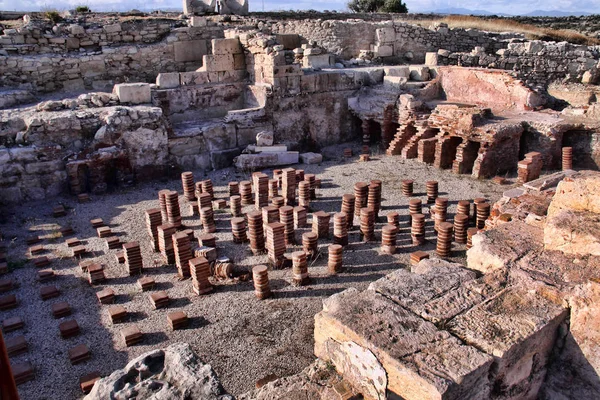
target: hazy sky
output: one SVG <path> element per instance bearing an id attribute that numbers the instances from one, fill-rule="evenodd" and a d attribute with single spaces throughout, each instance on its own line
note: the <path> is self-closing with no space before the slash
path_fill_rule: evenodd
<path id="1" fill-rule="evenodd" d="M 424 12 L 451 7 L 455 8 L 480 9 L 492 12 L 513 14 L 526 13 L 533 10 L 555 10 L 576 12 L 580 11 L 600 13 L 600 0 L 532 0 L 528 1 L 518 0 L 405 0 L 411 12 Z M 44 7 L 48 8 L 67 9 L 72 8 L 77 5 L 87 5 L 94 10 L 103 11 L 117 11 L 135 9 L 181 8 L 182 0 L 63 0 L 59 2 L 54 2 L 46 0 L 0 0 L 0 10 L 38 10 Z M 344 10 L 347 0 L 297 0 L 293 1 L 289 0 L 278 1 L 272 0 L 264 0 L 264 9 L 268 11 L 298 9 L 335 10 Z M 261 11 L 263 7 L 263 0 L 250 0 L 250 11 Z"/>

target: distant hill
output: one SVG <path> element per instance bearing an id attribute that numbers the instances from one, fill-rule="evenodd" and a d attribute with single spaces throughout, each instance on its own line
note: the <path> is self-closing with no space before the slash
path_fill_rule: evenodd
<path id="1" fill-rule="evenodd" d="M 536 17 L 541 17 L 545 16 L 550 17 L 558 17 L 579 16 L 586 16 L 593 15 L 592 13 L 584 12 L 571 12 L 557 11 L 535 10 L 529 13 L 523 15 L 525 16 Z"/>
<path id="2" fill-rule="evenodd" d="M 462 8 L 454 7 L 456 8 L 450 8 L 438 9 L 431 12 L 441 14 L 450 14 L 469 15 L 473 15 L 488 16 L 492 15 L 507 16 L 511 16 L 508 14 L 500 14 L 489 12 L 485 10 L 473 10 Z"/>

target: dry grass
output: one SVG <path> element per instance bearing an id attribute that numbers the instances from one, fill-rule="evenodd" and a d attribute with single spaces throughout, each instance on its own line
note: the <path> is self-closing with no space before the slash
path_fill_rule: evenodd
<path id="1" fill-rule="evenodd" d="M 516 21 L 508 19 L 487 19 L 471 16 L 452 15 L 441 19 L 424 20 L 410 21 L 409 23 L 426 27 L 438 22 L 446 23 L 450 28 L 473 29 L 494 32 L 511 32 L 524 34 L 527 39 L 532 40 L 561 41 L 566 41 L 572 43 L 590 45 L 600 45 L 599 39 L 589 37 L 573 30 L 558 30 L 538 27 L 534 25 L 520 23 Z"/>

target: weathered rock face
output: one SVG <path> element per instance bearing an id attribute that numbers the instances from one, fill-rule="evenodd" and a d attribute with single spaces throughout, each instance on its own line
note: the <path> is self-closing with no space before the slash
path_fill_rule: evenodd
<path id="1" fill-rule="evenodd" d="M 588 254 L 600 256 L 600 199 L 597 194 L 600 193 L 600 173 L 589 171 L 585 171 L 564 179 L 558 185 L 557 191 L 549 207 L 544 232 L 544 245 L 547 250 L 559 250 L 565 253 L 584 255 Z"/>
<path id="2" fill-rule="evenodd" d="M 211 366 L 202 362 L 194 353 L 188 344 L 174 344 L 163 350 L 155 350 L 142 355 L 129 363 L 123 369 L 115 371 L 111 375 L 100 380 L 95 384 L 89 395 L 84 398 L 87 400 L 126 399 L 195 399 L 218 400 L 233 400 L 232 396 L 226 394 Z"/>

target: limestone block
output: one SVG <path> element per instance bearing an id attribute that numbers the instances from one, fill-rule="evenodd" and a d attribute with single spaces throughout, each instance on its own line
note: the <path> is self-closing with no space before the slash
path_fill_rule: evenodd
<path id="1" fill-rule="evenodd" d="M 180 74 L 181 85 L 199 85 L 206 84 L 210 82 L 209 77 L 209 72 L 200 72 L 194 71 L 192 72 L 185 72 Z"/>
<path id="2" fill-rule="evenodd" d="M 577 368 L 578 372 L 585 372 L 589 381 L 598 385 L 598 375 L 600 375 L 600 283 L 591 281 L 578 288 L 570 302 L 571 307 L 570 326 L 570 330 L 575 346 L 574 351 L 577 362 L 582 363 L 581 368 Z"/>
<path id="3" fill-rule="evenodd" d="M 274 141 L 274 136 L 272 132 L 262 131 L 263 132 L 259 132 L 256 136 L 256 142 L 257 146 L 272 146 Z"/>
<path id="4" fill-rule="evenodd" d="M 73 24 L 74 25 L 70 25 L 68 28 L 70 34 L 75 35 L 85 34 L 85 29 L 81 25 Z"/>
<path id="5" fill-rule="evenodd" d="M 600 196 L 597 195 L 600 193 L 600 173 L 592 171 L 584 171 L 563 179 L 558 185 L 555 196 L 553 198 L 548 211 L 548 217 L 552 217 L 563 210 L 582 211 L 588 211 L 594 213 L 600 213 Z"/>
<path id="6" fill-rule="evenodd" d="M 130 84 L 119 84 L 115 85 L 113 91 L 118 97 L 121 103 L 139 104 L 150 103 L 151 101 L 151 89 L 149 84 L 145 83 L 134 83 Z"/>
<path id="7" fill-rule="evenodd" d="M 465 346 L 446 332 L 437 329 L 435 325 L 419 317 L 371 289 L 360 293 L 351 289 L 335 295 L 324 301 L 324 310 L 315 316 L 315 355 L 327 361 L 341 357 L 331 350 L 333 341 L 342 344 L 351 342 L 374 355 L 377 360 L 385 369 L 388 381 L 386 390 L 406 400 L 443 399 L 457 398 L 484 399 L 489 398 L 490 388 L 487 377 L 493 358 L 470 346 Z M 364 376 L 356 383 L 356 376 L 344 374 L 344 378 L 359 386 L 373 377 Z M 338 345 L 336 352 L 341 351 Z M 375 381 L 372 387 L 377 387 Z M 367 371 L 375 368 L 366 368 Z"/>
<path id="8" fill-rule="evenodd" d="M 247 15 L 249 9 L 248 0 L 223 0 L 221 3 L 221 7 L 220 14 Z"/>
<path id="9" fill-rule="evenodd" d="M 134 168 L 140 168 L 146 166 L 151 166 L 166 165 L 168 154 L 168 143 L 167 134 L 164 129 L 156 129 L 140 128 L 134 131 L 128 131 L 123 133 L 122 137 L 130 159 L 131 163 Z"/>
<path id="10" fill-rule="evenodd" d="M 235 159 L 235 166 L 240 169 L 259 169 L 274 166 L 280 166 L 294 164 L 298 164 L 299 152 L 263 152 L 256 154 L 242 154 Z"/>
<path id="11" fill-rule="evenodd" d="M 257 145 L 249 145 L 247 148 L 248 151 L 252 153 L 274 153 L 287 152 L 289 148 L 285 145 L 260 146 Z"/>
<path id="12" fill-rule="evenodd" d="M 425 56 L 425 65 L 430 66 L 437 66 L 438 64 L 438 53 L 436 52 L 427 52 Z"/>
<path id="13" fill-rule="evenodd" d="M 73 80 L 64 81 L 63 84 L 63 89 L 66 91 L 80 91 L 85 89 L 85 85 L 83 79 L 71 79 Z"/>
<path id="14" fill-rule="evenodd" d="M 209 149 L 211 152 L 229 149 L 236 147 L 236 143 L 235 126 L 228 124 L 217 123 L 203 129 L 202 134 L 204 137 Z"/>
<path id="15" fill-rule="evenodd" d="M 394 52 L 393 45 L 376 45 L 374 48 L 374 52 L 376 57 L 388 57 L 393 56 Z"/>
<path id="16" fill-rule="evenodd" d="M 218 72 L 218 82 L 221 83 L 231 83 L 243 81 L 246 77 L 248 73 L 244 70 L 235 70 L 233 71 L 224 71 Z"/>
<path id="17" fill-rule="evenodd" d="M 203 56 L 203 69 L 209 72 L 230 71 L 234 70 L 234 59 L 232 54 L 228 54 L 226 55 L 207 55 Z"/>
<path id="18" fill-rule="evenodd" d="M 568 254 L 600 256 L 600 214 L 583 211 L 563 210 L 557 213 L 554 213 L 546 219 L 546 223 L 544 227 L 544 244 L 546 250 L 557 250 Z"/>
<path id="19" fill-rule="evenodd" d="M 76 38 L 67 38 L 66 41 L 66 45 L 67 49 L 78 49 L 80 46 L 80 40 Z"/>
<path id="20" fill-rule="evenodd" d="M 408 66 L 401 66 L 399 67 L 384 67 L 384 72 L 386 76 L 403 77 L 407 79 L 410 77 L 410 70 Z"/>
<path id="21" fill-rule="evenodd" d="M 557 337 L 558 329 L 568 315 L 568 310 L 556 302 L 560 299 L 546 298 L 542 290 L 526 289 L 513 287 L 504 290 L 493 298 L 458 316 L 448 323 L 448 329 L 461 340 L 471 344 L 495 357 L 497 366 L 494 387 L 499 388 L 504 398 L 512 399 L 535 398 L 545 376 L 546 368 Z"/>
<path id="22" fill-rule="evenodd" d="M 299 155 L 301 159 L 303 164 L 319 164 L 323 161 L 323 157 L 322 154 L 315 153 L 311 152 L 307 153 L 303 153 Z"/>
<path id="23" fill-rule="evenodd" d="M 390 89 L 394 90 L 398 90 L 402 89 L 406 86 L 407 80 L 407 79 L 403 77 L 393 76 L 384 76 L 383 81 L 384 87 Z"/>
<path id="24" fill-rule="evenodd" d="M 301 45 L 301 39 L 299 35 L 297 34 L 275 34 L 277 42 L 284 46 L 284 49 L 289 50 L 293 50 L 300 47 Z"/>
<path id="25" fill-rule="evenodd" d="M 181 83 L 180 78 L 180 73 L 162 73 L 157 76 L 156 85 L 161 89 L 169 89 L 179 87 Z"/>
<path id="26" fill-rule="evenodd" d="M 208 54 L 207 45 L 207 40 L 192 40 L 190 41 L 181 41 L 173 43 L 174 53 L 174 57 L 176 62 L 187 62 L 202 61 L 204 56 Z"/>
<path id="27" fill-rule="evenodd" d="M 410 79 L 414 81 L 427 81 L 430 79 L 429 68 L 426 66 L 411 66 L 409 67 L 410 71 Z"/>
<path id="28" fill-rule="evenodd" d="M 121 24 L 114 24 L 110 25 L 105 25 L 103 28 L 106 33 L 116 33 L 121 31 L 122 29 Z"/>
<path id="29" fill-rule="evenodd" d="M 383 44 L 392 43 L 396 41 L 396 33 L 394 28 L 378 28 L 380 29 L 376 29 L 376 37 L 377 41 L 379 44 Z"/>
<path id="30" fill-rule="evenodd" d="M 309 48 L 305 50 L 304 50 L 303 54 L 306 56 L 313 55 L 318 55 L 322 53 L 321 49 L 319 48 Z"/>
<path id="31" fill-rule="evenodd" d="M 212 39 L 211 43 L 212 45 L 212 51 L 213 55 L 226 55 L 239 54 L 243 53 L 239 39 Z"/>
<path id="32" fill-rule="evenodd" d="M 185 15 L 203 14 L 209 12 L 214 12 L 216 5 L 216 0 L 183 0 L 183 11 Z"/>
<path id="33" fill-rule="evenodd" d="M 192 16 L 190 20 L 190 25 L 193 27 L 204 27 L 208 26 L 208 21 L 207 17 L 196 16 Z"/>
<path id="34" fill-rule="evenodd" d="M 101 75 L 106 72 L 106 67 L 104 61 L 94 60 L 89 61 L 80 63 L 80 70 L 83 77 L 93 77 Z"/>
<path id="35" fill-rule="evenodd" d="M 244 54 L 234 54 L 234 69 L 237 70 L 245 70 L 246 68 L 246 59 Z"/>
<path id="36" fill-rule="evenodd" d="M 327 54 L 319 55 L 303 56 L 303 68 L 328 68 L 335 64 L 335 59 L 333 55 Z"/>

